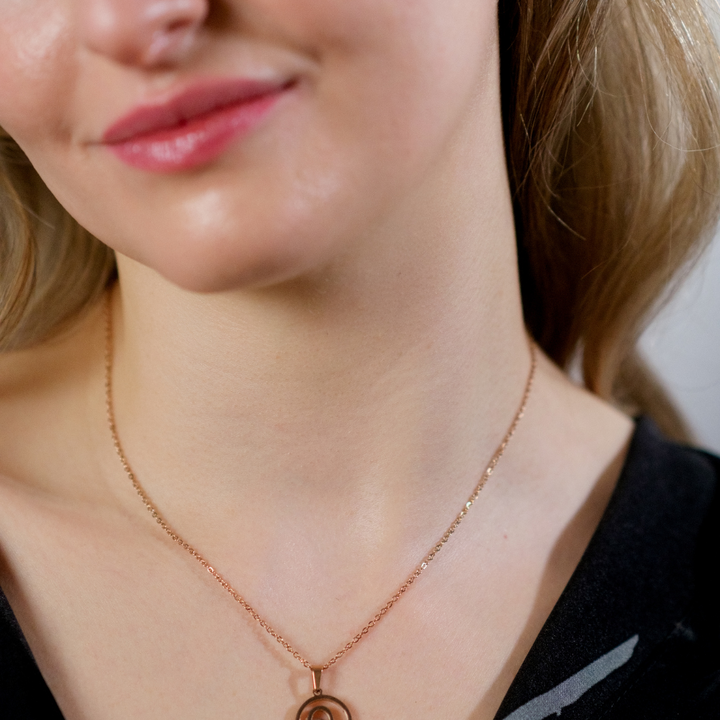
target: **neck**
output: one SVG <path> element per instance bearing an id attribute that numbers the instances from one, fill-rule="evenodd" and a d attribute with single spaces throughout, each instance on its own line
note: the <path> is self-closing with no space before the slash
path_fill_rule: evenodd
<path id="1" fill-rule="evenodd" d="M 373 551 L 388 540 L 388 531 L 406 535 L 399 541 L 413 557 L 426 548 L 428 527 L 432 533 L 477 481 L 518 407 L 531 362 L 521 311 L 511 207 L 500 142 L 492 171 L 441 198 L 436 185 L 418 193 L 411 203 L 352 245 L 353 249 L 310 275 L 270 287 L 207 295 L 183 291 L 134 261 L 120 257 L 120 291 L 114 305 L 115 358 L 114 391 L 118 431 L 133 468 L 167 516 L 196 529 L 201 516 L 223 529 L 241 526 L 243 535 L 266 536 L 268 549 L 281 529 L 298 537 L 308 532 L 307 517 L 323 517 L 323 531 Z M 480 160 L 469 156 L 467 164 L 475 174 Z M 410 526 L 422 528 L 422 536 L 405 533 Z"/>
<path id="2" fill-rule="evenodd" d="M 118 355 L 116 381 L 121 427 L 131 418 L 134 426 L 123 431 L 147 438 L 155 458 L 162 447 L 163 467 L 186 468 L 195 478 L 211 476 L 221 482 L 268 485 L 300 482 L 313 492 L 343 489 L 357 482 L 395 483 L 399 478 L 424 478 L 432 482 L 440 468 L 447 472 L 447 458 L 470 455 L 479 462 L 505 427 L 497 418 L 511 418 L 527 369 L 527 347 L 514 280 L 498 270 L 503 261 L 447 238 L 440 257 L 383 265 L 382 273 L 334 268 L 317 278 L 295 282 L 287 287 L 209 297 L 183 292 L 142 267 L 123 267 L 120 309 L 116 322 Z M 513 254 L 504 260 L 514 267 Z"/>

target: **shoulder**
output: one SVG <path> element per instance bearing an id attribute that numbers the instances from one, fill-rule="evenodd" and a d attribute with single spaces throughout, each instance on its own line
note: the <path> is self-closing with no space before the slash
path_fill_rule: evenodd
<path id="1" fill-rule="evenodd" d="M 70 435 L 79 425 L 72 422 L 77 414 L 71 401 L 74 389 L 88 380 L 87 348 L 90 343 L 75 333 L 64 337 L 31 349 L 0 353 L 0 581 L 10 593 L 7 580 L 17 546 L 15 528 L 22 527 L 31 534 L 34 526 L 44 527 L 38 522 L 41 516 L 27 511 L 50 499 L 67 499 L 74 486 L 65 478 L 73 478 L 69 471 L 63 474 L 58 459 L 63 456 L 62 447 L 78 446 Z M 0 717 L 9 720 L 36 718 L 50 720 L 63 717 L 38 668 L 2 587 L 0 587 Z M 82 467 L 77 461 L 77 453 L 68 453 L 76 467 Z"/>
<path id="2" fill-rule="evenodd" d="M 637 449 L 627 484 L 638 483 L 638 502 L 642 496 L 654 519 L 654 531 L 649 539 L 647 555 L 655 553 L 658 563 L 670 564 L 671 572 L 646 581 L 655 584 L 654 596 L 666 595 L 667 619 L 674 617 L 675 622 L 661 625 L 667 632 L 651 649 L 604 717 L 617 718 L 647 715 L 649 707 L 653 717 L 673 717 L 697 720 L 720 717 L 720 493 L 720 458 L 702 451 L 673 444 L 662 438 L 654 426 L 647 421 L 638 428 Z"/>
<path id="3" fill-rule="evenodd" d="M 720 504 L 718 496 L 720 460 L 708 453 L 668 442 L 649 419 L 640 419 L 633 436 L 623 471 L 597 530 L 575 572 L 533 646 L 504 701 L 498 717 L 527 720 L 561 712 L 568 720 L 594 718 L 622 720 L 630 717 L 697 720 L 720 717 Z M 542 708 L 551 708 L 552 714 L 532 714 Z"/>
<path id="4" fill-rule="evenodd" d="M 706 584 L 707 577 L 720 572 L 720 540 L 720 458 L 708 452 L 676 444 L 665 439 L 651 420 L 641 419 L 638 424 L 616 494 L 608 510 L 608 521 L 621 531 L 620 521 L 625 522 L 624 532 L 632 532 L 632 527 L 642 540 L 642 557 L 648 559 L 654 554 L 663 553 L 664 560 L 684 569 L 695 592 L 704 593 L 715 586 Z"/>
<path id="5" fill-rule="evenodd" d="M 628 469 L 627 485 L 637 486 L 636 507 L 639 513 L 645 508 L 652 522 L 638 522 L 638 528 L 647 531 L 645 557 L 656 559 L 648 569 L 636 568 L 646 579 L 647 597 L 636 597 L 636 603 L 654 599 L 660 610 L 647 613 L 657 624 L 658 640 L 650 644 L 641 661 L 602 717 L 617 718 L 649 716 L 700 720 L 720 717 L 720 497 L 718 491 L 720 479 L 720 459 L 711 454 L 667 442 L 647 420 L 638 429 L 636 455 Z"/>

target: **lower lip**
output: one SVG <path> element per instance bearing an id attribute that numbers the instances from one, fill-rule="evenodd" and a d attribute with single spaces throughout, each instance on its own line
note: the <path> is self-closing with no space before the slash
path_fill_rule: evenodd
<path id="1" fill-rule="evenodd" d="M 230 143 L 246 135 L 262 121 L 272 109 L 286 90 L 281 90 L 217 110 L 191 120 L 184 125 L 142 135 L 107 146 L 118 158 L 130 166 L 142 170 L 161 173 L 181 172 L 205 165 L 220 156 Z"/>

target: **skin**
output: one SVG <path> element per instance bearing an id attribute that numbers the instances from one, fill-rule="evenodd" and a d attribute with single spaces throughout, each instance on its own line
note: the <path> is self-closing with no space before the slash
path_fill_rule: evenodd
<path id="1" fill-rule="evenodd" d="M 501 133 L 495 5 L 488 0 L 361 0 L 351 3 L 328 0 L 0 0 L 0 124 L 16 139 L 52 190 L 77 219 L 117 251 L 121 280 L 113 295 L 116 413 L 122 441 L 134 469 L 167 518 L 302 652 L 318 663 L 330 656 L 381 606 L 453 520 L 517 410 L 530 363 L 521 311 L 513 227 Z M 3 585 L 43 672 L 67 718 L 291 718 L 309 691 L 309 674 L 262 635 L 202 571 L 158 532 L 118 466 L 105 425 L 103 399 L 103 319 L 99 307 L 58 340 L 0 358 L 0 541 Z M 346 700 L 359 717 L 490 719 L 590 539 L 615 484 L 632 425 L 627 418 L 572 384 L 542 357 L 528 413 L 477 508 L 416 587 L 356 649 L 327 674 L 324 689 Z M 235 76 L 259 69 L 296 78 L 296 88 L 255 131 L 199 170 L 174 174 L 147 173 L 125 166 L 98 142 L 106 128 L 140 101 L 163 98 L 200 78 Z"/>

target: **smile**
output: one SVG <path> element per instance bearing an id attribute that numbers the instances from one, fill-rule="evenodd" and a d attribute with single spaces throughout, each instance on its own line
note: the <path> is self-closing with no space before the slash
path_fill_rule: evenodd
<path id="1" fill-rule="evenodd" d="M 121 160 L 132 167 L 148 171 L 166 173 L 188 170 L 209 163 L 220 155 L 230 143 L 247 134 L 261 122 L 280 99 L 296 84 L 293 80 L 281 83 L 241 80 L 231 80 L 199 85 L 188 89 L 165 103 L 138 107 L 112 125 L 103 135 L 102 143 Z"/>

